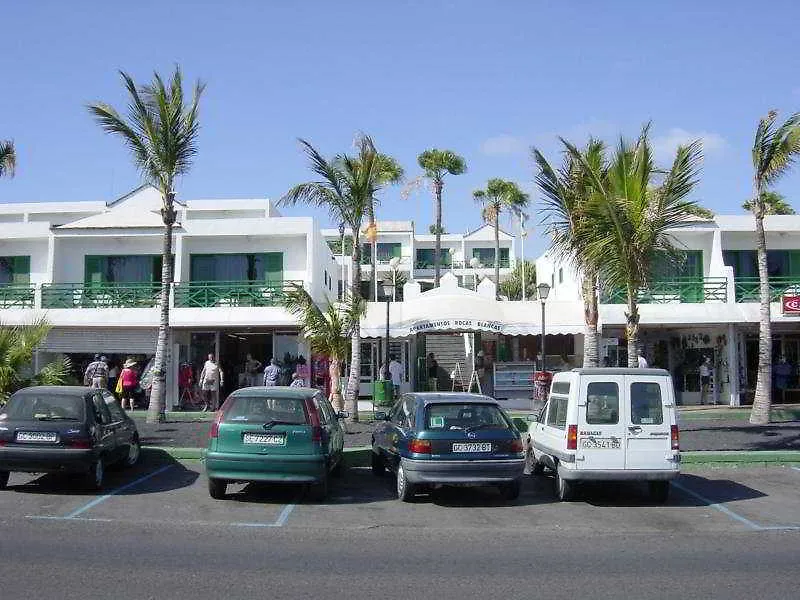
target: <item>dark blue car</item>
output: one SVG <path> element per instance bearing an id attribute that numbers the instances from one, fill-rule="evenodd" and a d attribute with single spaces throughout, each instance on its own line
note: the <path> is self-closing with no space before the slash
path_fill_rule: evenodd
<path id="1" fill-rule="evenodd" d="M 381 475 L 387 469 L 397 474 L 397 496 L 403 501 L 410 501 L 417 493 L 446 485 L 471 486 L 497 486 L 505 498 L 512 500 L 519 496 L 524 466 L 523 447 L 519 433 L 495 400 L 486 396 L 463 393 L 411 393 L 403 395 L 388 413 L 376 412 L 375 417 L 379 423 L 372 436 L 372 469 L 374 474 Z"/>

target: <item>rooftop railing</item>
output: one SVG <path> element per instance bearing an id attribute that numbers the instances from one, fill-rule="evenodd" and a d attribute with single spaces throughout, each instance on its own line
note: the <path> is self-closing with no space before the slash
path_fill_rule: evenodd
<path id="1" fill-rule="evenodd" d="M 641 289 L 637 295 L 638 302 L 642 304 L 700 303 L 707 302 L 727 302 L 727 278 L 673 278 L 673 279 L 653 281 L 646 287 Z M 613 289 L 601 291 L 601 303 L 610 304 L 627 304 L 627 295 L 624 289 Z"/>

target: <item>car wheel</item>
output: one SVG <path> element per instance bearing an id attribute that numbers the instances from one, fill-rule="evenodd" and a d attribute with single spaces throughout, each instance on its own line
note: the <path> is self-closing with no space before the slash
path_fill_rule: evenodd
<path id="1" fill-rule="evenodd" d="M 416 494 L 416 486 L 408 480 L 402 465 L 399 463 L 397 471 L 397 481 L 396 486 L 398 499 L 404 502 L 411 502 Z"/>
<path id="2" fill-rule="evenodd" d="M 670 486 L 668 481 L 650 481 L 648 484 L 650 498 L 655 502 L 662 504 L 666 502 L 668 498 Z"/>
<path id="3" fill-rule="evenodd" d="M 575 484 L 568 480 L 563 479 L 560 475 L 558 468 L 556 468 L 554 478 L 556 494 L 560 501 L 567 502 L 572 501 L 575 496 Z"/>
<path id="4" fill-rule="evenodd" d="M 327 498 L 328 492 L 328 478 L 326 473 L 319 482 L 311 485 L 310 490 L 311 494 L 311 498 L 316 501 L 323 501 Z"/>
<path id="5" fill-rule="evenodd" d="M 526 467 L 528 467 L 530 474 L 537 476 L 544 474 L 544 465 L 537 460 L 535 456 L 531 447 L 529 446 L 526 452 Z"/>
<path id="6" fill-rule="evenodd" d="M 100 490 L 103 488 L 104 478 L 104 466 L 102 458 L 98 458 L 92 465 L 88 474 L 88 481 L 91 489 L 96 490 Z"/>
<path id="7" fill-rule="evenodd" d="M 128 454 L 127 455 L 124 464 L 127 467 L 132 467 L 136 465 L 140 457 L 141 451 L 140 444 L 138 438 L 134 438 L 129 446 Z"/>
<path id="8" fill-rule="evenodd" d="M 5 489 L 6 489 L 9 480 L 10 472 L 8 471 L 0 471 L 0 490 Z"/>
<path id="9" fill-rule="evenodd" d="M 382 457 L 378 454 L 372 451 L 371 456 L 371 468 L 373 475 L 382 476 L 385 472 L 385 465 Z"/>
<path id="10" fill-rule="evenodd" d="M 502 484 L 500 487 L 500 492 L 502 496 L 505 500 L 510 501 L 516 500 L 519 496 L 521 491 L 521 484 L 520 480 L 516 480 L 509 483 Z"/>
<path id="11" fill-rule="evenodd" d="M 227 485 L 225 481 L 218 479 L 208 478 L 208 485 L 209 495 L 214 499 L 220 500 L 225 498 L 227 489 Z"/>

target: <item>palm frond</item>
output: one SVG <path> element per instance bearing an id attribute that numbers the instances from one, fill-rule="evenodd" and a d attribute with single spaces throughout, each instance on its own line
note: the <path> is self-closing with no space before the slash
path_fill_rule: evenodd
<path id="1" fill-rule="evenodd" d="M 0 141 L 0 177 L 6 176 L 9 177 L 13 177 L 16 169 L 16 155 L 14 143 L 10 140 L 3 141 Z"/>

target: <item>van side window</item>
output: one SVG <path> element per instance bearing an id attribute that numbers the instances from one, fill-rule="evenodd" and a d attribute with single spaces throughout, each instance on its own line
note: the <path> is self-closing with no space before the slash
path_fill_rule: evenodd
<path id="1" fill-rule="evenodd" d="M 547 419 L 547 425 L 560 429 L 565 429 L 566 425 L 568 401 L 568 397 L 564 396 L 555 396 L 551 395 L 549 402 L 549 409 Z"/>
<path id="2" fill-rule="evenodd" d="M 630 395 L 631 399 L 631 422 L 634 424 L 642 424 L 647 425 L 663 423 L 663 417 L 661 391 L 659 383 L 645 382 L 631 383 Z"/>
<path id="3" fill-rule="evenodd" d="M 587 387 L 587 396 L 586 419 L 586 424 L 617 424 L 619 421 L 619 389 L 617 383 L 611 382 L 590 382 Z"/>

